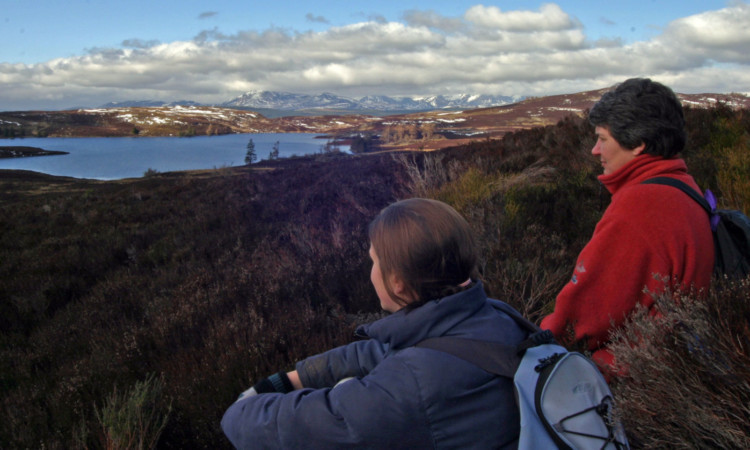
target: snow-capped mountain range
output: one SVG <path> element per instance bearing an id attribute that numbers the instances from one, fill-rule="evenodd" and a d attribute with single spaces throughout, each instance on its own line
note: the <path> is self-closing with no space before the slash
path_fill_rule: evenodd
<path id="1" fill-rule="evenodd" d="M 298 94 L 286 92 L 260 91 L 250 91 L 221 105 L 231 107 L 264 108 L 286 110 L 326 109 L 348 110 L 404 110 L 411 111 L 453 108 L 470 108 L 498 106 L 517 102 L 523 99 L 506 96 L 478 95 L 463 94 L 447 96 L 440 95 L 425 97 L 391 97 L 383 95 L 371 95 L 356 99 L 339 96 L 331 93 L 324 93 L 317 95 Z"/>
<path id="2" fill-rule="evenodd" d="M 265 91 L 257 90 L 248 92 L 224 103 L 212 106 L 268 109 L 289 111 L 302 110 L 325 110 L 364 111 L 368 110 L 383 111 L 424 111 L 438 109 L 461 108 L 459 109 L 499 106 L 523 101 L 523 97 L 461 94 L 446 96 L 442 95 L 423 97 L 391 97 L 383 95 L 371 95 L 356 99 L 339 96 L 331 93 L 324 93 L 316 95 L 300 94 L 287 92 Z M 204 106 L 191 101 L 169 102 L 149 101 L 110 102 L 102 108 L 119 107 L 149 107 L 183 105 Z"/>

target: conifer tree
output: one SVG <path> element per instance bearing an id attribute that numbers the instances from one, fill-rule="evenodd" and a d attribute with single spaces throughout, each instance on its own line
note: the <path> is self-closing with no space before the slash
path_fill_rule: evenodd
<path id="1" fill-rule="evenodd" d="M 247 150 L 245 158 L 245 163 L 247 164 L 251 164 L 255 162 L 257 158 L 257 155 L 255 151 L 255 145 L 252 139 L 250 139 L 247 144 L 246 149 L 247 147 Z"/>
<path id="2" fill-rule="evenodd" d="M 272 150 L 269 154 L 269 160 L 274 160 L 279 158 L 279 148 L 280 144 L 279 141 L 276 141 L 273 146 Z"/>

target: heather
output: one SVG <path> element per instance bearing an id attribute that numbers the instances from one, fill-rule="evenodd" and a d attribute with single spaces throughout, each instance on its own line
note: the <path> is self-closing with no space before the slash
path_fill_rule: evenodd
<path id="1" fill-rule="evenodd" d="M 587 122 L 572 116 L 552 126 L 521 131 L 429 153 L 381 153 L 353 156 L 330 154 L 196 173 L 153 174 L 147 178 L 106 182 L 67 179 L 20 172 L 0 172 L 0 370 L 0 448 L 94 448 L 228 448 L 218 424 L 224 410 L 247 386 L 311 353 L 351 341 L 354 326 L 378 316 L 378 303 L 370 286 L 366 225 L 380 209 L 398 198 L 426 195 L 454 205 L 474 227 L 483 251 L 482 273 L 489 293 L 516 306 L 535 321 L 551 309 L 556 294 L 569 277 L 575 258 L 590 236 L 610 197 L 596 182 L 599 166 L 589 153 L 594 138 Z M 663 321 L 654 322 L 645 314 L 636 315 L 619 337 L 618 353 L 631 370 L 614 386 L 633 442 L 648 448 L 744 447 L 750 434 L 748 411 L 748 280 L 733 283 L 717 281 L 709 294 L 679 293 L 662 302 Z M 711 188 L 725 207 L 746 207 L 750 198 L 748 155 L 749 114 L 719 105 L 714 109 L 687 109 L 690 144 L 684 155 L 700 186 Z"/>

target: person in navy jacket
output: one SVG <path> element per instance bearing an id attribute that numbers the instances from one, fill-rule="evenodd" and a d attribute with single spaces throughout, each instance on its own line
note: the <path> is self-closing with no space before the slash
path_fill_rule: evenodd
<path id="1" fill-rule="evenodd" d="M 356 334 L 364 339 L 297 362 L 295 371 L 277 373 L 257 383 L 228 408 L 221 422 L 222 429 L 233 445 L 241 448 L 516 448 L 520 427 L 512 380 L 495 376 L 466 361 L 440 351 L 414 346 L 425 338 L 451 336 L 517 345 L 527 336 L 512 319 L 491 305 L 498 300 L 487 299 L 479 277 L 477 251 L 470 225 L 452 208 L 439 200 L 409 199 L 389 205 L 371 223 L 369 233 L 372 264 L 371 279 L 382 308 L 392 314 L 358 328 Z"/>

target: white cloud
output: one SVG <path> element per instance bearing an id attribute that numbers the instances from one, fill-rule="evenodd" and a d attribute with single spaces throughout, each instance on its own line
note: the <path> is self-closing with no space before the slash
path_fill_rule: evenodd
<path id="1" fill-rule="evenodd" d="M 499 8 L 492 6 L 477 5 L 469 9 L 464 16 L 467 20 L 481 27 L 506 31 L 538 31 L 542 30 L 555 31 L 571 29 L 577 26 L 573 20 L 557 4 L 549 3 L 541 6 L 539 11 L 516 11 L 502 12 Z"/>
<path id="2" fill-rule="evenodd" d="M 735 3 L 732 7 L 679 19 L 671 23 L 659 39 L 667 45 L 673 46 L 678 43 L 683 47 L 685 52 L 720 62 L 735 62 L 750 63 L 750 4 Z"/>
<path id="3" fill-rule="evenodd" d="M 457 32 L 466 28 L 465 22 L 460 18 L 445 17 L 434 11 L 409 10 L 405 12 L 404 19 L 409 26 L 421 26 L 449 32 Z"/>
<path id="4" fill-rule="evenodd" d="M 193 41 L 162 43 L 132 39 L 119 48 L 91 49 L 84 55 L 53 60 L 40 64 L 0 64 L 0 104 L 5 110 L 86 105 L 95 106 L 109 101 L 133 99 L 192 100 L 214 104 L 225 101 L 251 89 L 262 89 L 314 93 L 325 91 L 354 96 L 371 94 L 414 95 L 467 92 L 512 95 L 543 95 L 601 88 L 633 76 L 650 76 L 670 84 L 677 92 L 750 92 L 749 58 L 750 38 L 750 5 L 736 1 L 726 8 L 676 20 L 654 39 L 626 45 L 616 40 L 593 42 L 586 38 L 583 27 L 555 4 L 547 4 L 535 11 L 506 11 L 480 5 L 471 8 L 461 17 L 444 17 L 432 11 L 407 11 L 404 22 L 368 21 L 328 29 L 321 32 L 298 32 L 276 28 L 225 35 L 215 29 L 202 32 Z"/>

